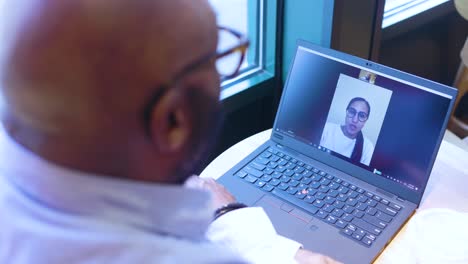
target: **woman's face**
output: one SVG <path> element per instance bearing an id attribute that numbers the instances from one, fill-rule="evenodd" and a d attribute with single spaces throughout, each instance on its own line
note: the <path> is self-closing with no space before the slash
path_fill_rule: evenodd
<path id="1" fill-rule="evenodd" d="M 364 126 L 368 118 L 369 110 L 365 102 L 361 101 L 354 101 L 349 107 L 346 112 L 345 125 L 345 133 L 350 137 L 355 138 Z"/>

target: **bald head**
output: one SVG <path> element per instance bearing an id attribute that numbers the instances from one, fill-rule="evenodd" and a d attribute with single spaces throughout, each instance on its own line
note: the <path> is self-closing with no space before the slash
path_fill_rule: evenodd
<path id="1" fill-rule="evenodd" d="M 216 50 L 216 27 L 215 18 L 206 0 L 172 0 L 168 1 L 126 0 L 99 1 L 91 0 L 16 0 L 4 2 L 3 10 L 7 14 L 0 17 L 5 43 L 0 52 L 0 82 L 6 101 L 6 125 L 20 142 L 37 153 L 59 163 L 74 166 L 75 161 L 57 161 L 54 153 L 76 152 L 81 153 L 80 146 L 90 147 L 96 144 L 109 150 L 105 153 L 98 149 L 92 149 L 94 154 L 109 157 L 111 151 L 115 153 L 129 152 L 137 146 L 142 153 L 143 129 L 141 115 L 144 105 L 160 86 L 168 82 L 186 65 Z M 201 87 L 210 86 L 205 92 L 217 98 L 217 80 L 208 80 L 194 76 L 192 81 L 201 83 Z M 64 150 L 59 150 L 49 141 L 68 142 Z M 114 146 L 119 142 L 124 145 L 130 139 L 134 140 L 135 146 Z M 130 160 L 124 153 L 114 159 Z M 212 67 L 209 78 L 214 78 Z M 77 160 L 76 156 L 66 160 Z M 110 172 L 104 169 L 99 172 Z M 174 105 L 167 104 L 175 109 Z"/>
<path id="2" fill-rule="evenodd" d="M 70 1 L 42 0 L 5 1 L 4 10 L 14 10 L 4 23 L 8 41 L 2 78 L 2 82 L 11 111 L 18 118 L 35 128 L 52 132 L 70 127 L 74 129 L 83 129 L 90 125 L 90 116 L 98 117 L 103 114 L 108 114 L 101 108 L 127 107 L 126 101 L 146 92 L 142 88 L 153 89 L 155 85 L 171 75 L 184 62 L 176 57 L 188 49 L 181 44 L 191 38 L 199 43 L 210 40 L 202 26 L 214 25 L 213 16 L 209 12 L 205 1 L 182 0 L 170 1 L 131 1 L 125 0 L 103 1 L 82 0 Z"/>

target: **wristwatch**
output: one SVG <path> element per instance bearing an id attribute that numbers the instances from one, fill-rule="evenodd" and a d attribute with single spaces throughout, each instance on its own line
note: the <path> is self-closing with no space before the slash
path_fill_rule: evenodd
<path id="1" fill-rule="evenodd" d="M 217 209 L 214 213 L 213 221 L 225 214 L 232 211 L 243 208 L 248 207 L 248 206 L 242 203 L 234 202 L 235 203 L 230 203 L 223 206 Z"/>

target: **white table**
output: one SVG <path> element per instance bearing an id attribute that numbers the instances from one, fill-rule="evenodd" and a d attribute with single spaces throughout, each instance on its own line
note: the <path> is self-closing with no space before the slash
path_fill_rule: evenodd
<path id="1" fill-rule="evenodd" d="M 433 208 L 447 208 L 468 213 L 468 152 L 457 146 L 457 142 L 452 139 L 450 143 L 445 140 L 442 143 L 437 157 L 427 186 L 418 211 Z M 216 179 L 224 174 L 233 166 L 239 162 L 259 146 L 269 139 L 272 130 L 267 130 L 248 138 L 238 143 L 227 150 L 220 155 L 202 172 L 201 177 L 211 177 Z M 403 228 L 397 236 L 385 250 L 383 254 L 377 259 L 376 263 L 404 263 L 404 254 L 400 254 L 402 250 L 403 238 L 407 228 Z M 451 132 L 447 132 L 446 136 L 451 136 Z M 458 144 L 466 144 L 460 140 Z"/>

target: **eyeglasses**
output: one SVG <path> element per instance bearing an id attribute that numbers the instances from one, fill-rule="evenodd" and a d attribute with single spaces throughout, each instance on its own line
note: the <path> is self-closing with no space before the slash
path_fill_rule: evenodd
<path id="1" fill-rule="evenodd" d="M 355 109 L 351 107 L 350 107 L 346 110 L 347 114 L 347 117 L 350 118 L 354 118 L 356 115 L 357 113 L 358 119 L 359 121 L 364 122 L 368 119 L 368 113 L 360 111 L 359 112 Z"/>
<path id="2" fill-rule="evenodd" d="M 152 110 L 154 106 L 164 95 L 168 90 L 184 77 L 197 69 L 214 60 L 216 61 L 216 68 L 222 81 L 235 77 L 239 72 L 245 57 L 245 54 L 249 46 L 249 40 L 242 34 L 234 30 L 222 26 L 218 26 L 218 46 L 216 52 L 207 54 L 184 67 L 179 73 L 175 74 L 172 80 L 160 86 L 149 100 L 144 109 L 144 125 L 148 135 L 150 134 L 150 123 Z"/>

